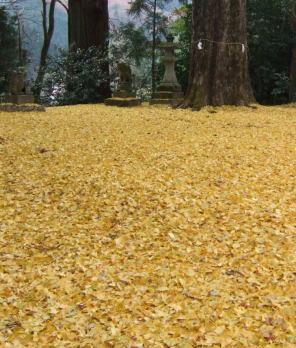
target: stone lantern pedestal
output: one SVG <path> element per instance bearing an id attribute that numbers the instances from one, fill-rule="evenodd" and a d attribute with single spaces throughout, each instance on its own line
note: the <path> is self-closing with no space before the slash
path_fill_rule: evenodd
<path id="1" fill-rule="evenodd" d="M 180 85 L 177 80 L 175 70 L 175 64 L 178 59 L 174 54 L 175 49 L 178 48 L 178 44 L 173 42 L 173 36 L 167 36 L 167 42 L 159 45 L 158 47 L 164 50 L 164 55 L 161 59 L 165 66 L 165 71 L 163 79 L 157 89 L 157 91 L 152 94 L 152 98 L 149 104 L 166 104 L 174 106 L 178 104 L 182 100 L 183 96 L 182 90 Z"/>

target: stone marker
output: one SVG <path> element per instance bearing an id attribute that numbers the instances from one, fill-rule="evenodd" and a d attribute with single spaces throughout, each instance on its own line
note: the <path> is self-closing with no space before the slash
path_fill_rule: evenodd
<path id="1" fill-rule="evenodd" d="M 125 106 L 129 107 L 133 106 L 137 106 L 141 104 L 141 100 L 135 97 L 137 96 L 132 91 L 132 77 L 131 68 L 127 64 L 123 63 L 118 63 L 119 79 L 119 83 L 118 90 L 113 93 L 113 97 L 109 98 L 104 101 L 105 105 L 112 106 Z"/>
<path id="2" fill-rule="evenodd" d="M 20 104 L 33 104 L 34 102 L 34 96 L 30 93 L 29 89 L 26 84 L 26 71 L 24 67 L 19 67 L 18 69 L 13 71 L 10 78 L 9 85 L 9 93 L 10 94 L 5 97 L 5 103 L 10 103 L 19 105 Z"/>
<path id="3" fill-rule="evenodd" d="M 182 100 L 183 96 L 182 90 L 180 85 L 177 80 L 175 70 L 175 64 L 178 59 L 175 56 L 174 52 L 177 47 L 178 49 L 178 44 L 173 42 L 173 36 L 169 34 L 167 37 L 167 42 L 159 45 L 158 47 L 164 50 L 164 55 L 161 59 L 165 65 L 165 71 L 163 79 L 157 89 L 157 92 L 152 93 L 152 98 L 149 104 L 168 104 L 173 106 L 178 104 Z"/>
<path id="4" fill-rule="evenodd" d="M 42 111 L 46 111 L 45 107 L 41 105 L 34 104 L 34 97 L 27 85 L 26 80 L 26 71 L 24 67 L 19 67 L 13 71 L 10 77 L 9 84 L 9 94 L 4 97 L 4 103 L 0 102 L 0 111 L 9 112 L 19 112 Z"/>

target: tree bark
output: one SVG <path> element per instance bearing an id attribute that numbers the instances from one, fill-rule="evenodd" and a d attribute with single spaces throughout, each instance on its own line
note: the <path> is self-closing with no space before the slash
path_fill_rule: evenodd
<path id="1" fill-rule="evenodd" d="M 98 47 L 105 43 L 108 37 L 109 29 L 108 0 L 69 0 L 69 47 L 75 45 L 77 48 L 86 49 L 92 46 Z"/>
<path id="2" fill-rule="evenodd" d="M 69 47 L 73 49 L 78 48 L 83 49 L 87 49 L 92 46 L 98 47 L 102 53 L 101 57 L 107 57 L 108 55 L 109 16 L 108 11 L 108 0 L 69 0 L 68 9 L 68 23 L 69 43 Z M 98 91 L 103 97 L 108 98 L 111 94 L 110 90 L 109 79 L 107 77 L 107 81 L 99 87 Z M 106 62 L 103 67 L 104 73 L 109 76 L 109 64 Z"/>
<path id="3" fill-rule="evenodd" d="M 217 106 L 224 105 L 247 105 L 254 100 L 250 82 L 248 67 L 247 37 L 246 28 L 246 0 L 193 0 L 193 31 L 191 61 L 191 65 L 189 75 L 189 82 L 187 92 L 182 107 L 192 107 L 198 110 L 204 106 L 209 105 Z"/>

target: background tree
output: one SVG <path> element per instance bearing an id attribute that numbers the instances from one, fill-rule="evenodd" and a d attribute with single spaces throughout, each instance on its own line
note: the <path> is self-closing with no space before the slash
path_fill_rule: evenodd
<path id="1" fill-rule="evenodd" d="M 15 17 L 11 17 L 7 12 L 4 7 L 0 7 L 0 93 L 6 91 L 8 83 L 8 78 L 10 73 L 18 64 L 18 57 L 19 59 L 18 50 L 18 34 L 16 28 L 16 21 Z"/>
<path id="2" fill-rule="evenodd" d="M 98 86 L 104 82 L 108 77 L 104 73 L 102 69 L 104 66 L 106 58 L 100 57 L 102 53 L 98 48 L 91 47 L 87 49 L 60 50 L 58 55 L 49 58 L 46 73 L 42 87 L 42 94 L 41 99 L 42 103 L 49 106 L 94 103 L 102 100 L 98 94 Z M 71 74 L 67 73 L 71 70 Z"/>
<path id="3" fill-rule="evenodd" d="M 61 1 L 46 0 L 6 0 L 8 10 L 16 16 L 16 24 L 18 35 L 19 57 L 19 65 L 25 66 L 28 73 L 27 78 L 34 82 L 33 91 L 37 102 L 44 75 L 44 70 L 47 63 L 47 56 L 50 54 L 56 54 L 56 46 L 65 47 L 65 39 L 67 35 L 66 28 L 66 14 L 61 8 L 56 6 L 56 3 L 61 3 Z M 54 36 L 54 30 L 56 33 Z"/>
<path id="4" fill-rule="evenodd" d="M 68 8 L 69 40 L 69 47 L 72 49 L 87 49 L 91 47 L 96 47 L 100 49 L 102 53 L 102 55 L 107 57 L 108 53 L 109 18 L 108 9 L 108 0 L 69 0 Z M 98 93 L 106 98 L 110 96 L 110 87 L 108 81 L 98 87 Z M 107 60 L 103 69 L 107 75 L 109 71 L 109 65 Z"/>
<path id="5" fill-rule="evenodd" d="M 135 23 L 129 21 L 127 22 L 122 22 L 112 28 L 111 36 L 111 51 L 113 60 L 118 60 L 122 59 L 128 63 L 136 66 L 140 65 L 141 61 L 147 56 L 149 40 L 146 34 L 145 29 L 142 25 L 137 27 Z"/>
<path id="6" fill-rule="evenodd" d="M 290 21 L 292 4 L 295 0 L 247 0 L 248 29 L 248 34 L 250 58 L 250 73 L 254 94 L 257 101 L 262 104 L 280 104 L 289 102 L 289 72 L 292 53 L 292 48 L 295 41 L 295 33 L 291 27 Z"/>
<path id="7" fill-rule="evenodd" d="M 157 34 L 166 34 L 167 25 L 166 21 L 167 17 L 163 15 L 161 11 L 165 8 L 165 4 L 170 2 L 172 0 L 132 0 L 128 3 L 130 3 L 129 14 L 133 16 L 145 15 L 145 21 L 147 24 L 149 30 L 151 27 L 152 39 L 151 66 L 152 91 L 155 91 L 156 87 L 156 56 Z"/>
<path id="8" fill-rule="evenodd" d="M 178 81 L 181 84 L 183 92 L 186 92 L 188 84 L 189 67 L 190 59 L 191 46 L 192 32 L 192 4 L 186 4 L 172 12 L 173 16 L 177 18 L 171 25 L 171 30 L 174 36 L 177 37 L 179 48 L 176 52 L 176 55 L 179 59 L 176 64 L 176 73 Z"/>
<path id="9" fill-rule="evenodd" d="M 43 45 L 41 50 L 39 66 L 37 76 L 35 81 L 35 85 L 34 92 L 36 102 L 39 102 L 41 90 L 46 68 L 46 63 L 49 49 L 54 30 L 55 17 L 54 16 L 55 8 L 56 4 L 56 0 L 51 0 L 49 6 L 49 11 L 47 11 L 47 0 L 42 0 L 42 14 L 43 40 Z"/>
<path id="10" fill-rule="evenodd" d="M 289 100 L 293 102 L 296 102 L 296 3 L 295 1 L 292 5 L 291 16 L 291 21 L 294 39 L 292 49 L 291 59 L 290 70 L 290 83 L 289 96 Z"/>
<path id="11" fill-rule="evenodd" d="M 206 105 L 212 105 L 217 106 L 226 104 L 231 105 L 248 105 L 253 99 L 250 82 L 248 68 L 247 40 L 246 25 L 246 0 L 238 0 L 234 1 L 224 0 L 193 0 L 193 34 L 191 60 L 188 89 L 184 100 L 183 107 L 192 107 L 198 109 Z"/>
<path id="12" fill-rule="evenodd" d="M 9 17 L 13 19 L 13 23 L 15 27 L 17 34 L 18 57 L 18 66 L 24 66 L 28 63 L 27 56 L 27 51 L 25 48 L 25 41 L 24 36 L 25 38 L 24 24 L 28 19 L 25 14 L 23 4 L 25 0 L 6 0 L 4 1 L 0 1 L 0 5 L 5 3 L 5 9 L 8 14 L 9 12 Z"/>

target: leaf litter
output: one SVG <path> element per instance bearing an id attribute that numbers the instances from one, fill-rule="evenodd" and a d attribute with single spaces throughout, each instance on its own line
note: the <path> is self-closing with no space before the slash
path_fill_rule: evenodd
<path id="1" fill-rule="evenodd" d="M 119 108 L 97 105 L 49 108 L 46 112 L 10 113 L 0 112 L 0 151 L 1 157 L 0 218 L 0 342 L 2 347 L 203 347 L 296 347 L 296 159 L 295 155 L 296 123 L 295 107 L 219 108 L 206 108 L 199 112 L 152 107 Z"/>

